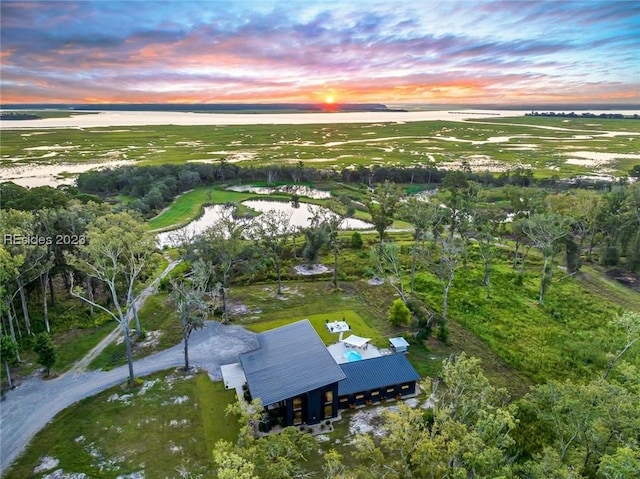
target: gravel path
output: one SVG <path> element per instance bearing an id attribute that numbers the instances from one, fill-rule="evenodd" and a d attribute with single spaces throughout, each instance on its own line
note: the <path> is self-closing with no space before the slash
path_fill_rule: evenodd
<path id="1" fill-rule="evenodd" d="M 127 365 L 106 372 L 74 370 L 56 379 L 44 381 L 36 377 L 25 381 L 16 389 L 8 392 L 5 399 L 0 404 L 0 476 L 25 448 L 34 435 L 53 419 L 56 414 L 65 408 L 85 398 L 96 394 L 112 386 L 126 382 L 128 374 Z M 213 380 L 221 380 L 220 365 L 237 362 L 240 353 L 254 349 L 258 346 L 255 334 L 239 326 L 223 325 L 217 322 L 207 322 L 205 328 L 192 334 L 189 343 L 190 363 L 208 371 Z M 134 370 L 136 377 L 183 365 L 183 346 L 181 344 L 134 362 Z"/>

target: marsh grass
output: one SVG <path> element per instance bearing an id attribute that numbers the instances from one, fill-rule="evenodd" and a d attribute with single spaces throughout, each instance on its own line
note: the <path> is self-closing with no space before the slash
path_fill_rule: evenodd
<path id="1" fill-rule="evenodd" d="M 640 121 L 625 120 L 571 119 L 565 124 L 564 119 L 535 117 L 516 118 L 498 120 L 455 122 L 438 121 L 398 123 L 320 125 L 179 126 L 150 126 L 52 130 L 45 130 L 43 135 L 32 135 L 26 143 L 23 130 L 4 130 L 0 153 L 3 159 L 1 165 L 20 164 L 54 164 L 62 161 L 72 163 L 121 159 L 134 161 L 141 165 L 203 161 L 213 162 L 223 159 L 256 165 L 296 163 L 300 161 L 311 167 L 338 168 L 379 165 L 434 165 L 482 155 L 504 163 L 509 168 L 521 164 L 531 164 L 536 176 L 544 176 L 550 167 L 557 168 L 558 177 L 567 177 L 577 170 L 565 163 L 566 157 L 558 154 L 569 146 L 573 149 L 637 154 L 640 128 Z M 46 151 L 26 148 L 56 146 L 66 147 L 54 157 L 42 157 Z M 609 166 L 616 173 L 627 174 L 630 161 L 613 161 Z M 602 136 L 608 130 L 624 133 L 617 137 Z M 491 138 L 508 136 L 513 138 L 499 142 L 487 141 Z M 567 130 L 552 130 L 541 128 L 547 125 Z M 515 148 L 532 144 L 536 145 L 529 150 Z M 586 168 L 585 173 L 591 173 L 592 169 Z"/>

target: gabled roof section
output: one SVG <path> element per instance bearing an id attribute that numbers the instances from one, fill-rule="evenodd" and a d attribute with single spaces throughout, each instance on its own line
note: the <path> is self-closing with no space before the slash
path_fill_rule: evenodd
<path id="1" fill-rule="evenodd" d="M 260 398 L 264 406 L 340 381 L 346 377 L 329 352 L 321 339 L 308 320 L 304 320 L 258 334 L 259 349 L 240 354 L 240 360 L 246 376 L 249 389 L 253 398 Z"/>
<path id="2" fill-rule="evenodd" d="M 420 377 L 408 360 L 404 354 L 391 354 L 374 358 L 346 363 L 339 365 L 347 377 L 338 383 L 338 395 L 342 396 L 375 389 L 382 388 L 412 381 L 417 381 Z"/>

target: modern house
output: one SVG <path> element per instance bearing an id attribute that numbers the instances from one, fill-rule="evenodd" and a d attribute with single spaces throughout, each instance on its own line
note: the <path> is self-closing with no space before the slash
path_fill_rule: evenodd
<path id="1" fill-rule="evenodd" d="M 240 365 L 246 378 L 246 386 L 251 398 L 260 398 L 267 413 L 267 430 L 276 425 L 286 426 L 303 424 L 312 425 L 338 416 L 338 410 L 387 399 L 395 399 L 413 395 L 416 391 L 416 382 L 420 377 L 404 354 L 390 354 L 338 364 L 308 320 L 304 320 L 258 334 L 258 348 L 240 355 Z"/>
<path id="2" fill-rule="evenodd" d="M 346 378 L 345 374 L 333 358 L 308 319 L 258 334 L 259 348 L 240 355 L 240 361 L 245 374 L 248 388 L 252 398 L 260 398 L 272 421 L 284 426 L 305 424 L 316 424 L 323 420 L 336 417 L 338 410 L 338 382 Z"/>

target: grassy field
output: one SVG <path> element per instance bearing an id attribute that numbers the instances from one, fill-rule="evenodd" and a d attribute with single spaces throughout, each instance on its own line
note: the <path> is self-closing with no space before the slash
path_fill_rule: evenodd
<path id="1" fill-rule="evenodd" d="M 220 190 L 212 187 L 199 187 L 180 196 L 174 200 L 167 210 L 149 221 L 150 227 L 155 230 L 160 230 L 169 227 L 173 228 L 182 226 L 202 214 L 203 208 L 206 204 L 221 204 L 229 202 L 239 202 L 250 198 L 255 195 L 244 193 Z"/>
<path id="2" fill-rule="evenodd" d="M 360 316 L 355 311 L 349 310 L 340 310 L 328 313 L 313 315 L 302 318 L 298 317 L 266 321 L 247 326 L 247 329 L 257 332 L 262 332 L 286 325 L 304 319 L 308 319 L 324 343 L 328 345 L 336 343 L 338 338 L 336 334 L 329 332 L 325 325 L 327 321 L 345 320 L 349 325 L 351 329 L 350 333 L 358 336 L 371 338 L 371 343 L 379 347 L 388 347 L 388 340 L 377 331 L 366 324 Z"/>
<path id="3" fill-rule="evenodd" d="M 211 452 L 217 440 L 223 439 L 234 442 L 240 429 L 236 418 L 225 415 L 225 406 L 235 400 L 235 391 L 225 390 L 221 382 L 213 383 L 204 372 L 186 376 L 180 372 L 164 372 L 146 378 L 142 386 L 133 391 L 124 390 L 119 386 L 87 399 L 60 412 L 49 425 L 37 434 L 23 455 L 19 457 L 6 475 L 6 479 L 21 479 L 29 477 L 41 477 L 60 468 L 66 474 L 83 473 L 92 478 L 114 478 L 143 471 L 142 477 L 180 477 L 179 471 L 182 466 L 194 474 L 204 473 L 207 478 L 213 465 Z M 44 456 L 55 462 L 55 466 L 44 468 Z"/>
<path id="4" fill-rule="evenodd" d="M 561 177 L 593 173 L 594 166 L 565 163 L 573 152 L 580 151 L 638 155 L 640 148 L 640 121 L 594 120 L 525 117 L 486 121 L 447 122 L 442 121 L 395 123 L 316 125 L 182 126 L 161 126 L 94 128 L 79 130 L 5 131 L 0 149 L 0 166 L 19 165 L 49 165 L 61 162 L 82 163 L 112 160 L 129 160 L 141 165 L 213 161 L 223 158 L 233 162 L 257 164 L 294 163 L 302 160 L 308 167 L 335 168 L 381 165 L 427 165 L 460 167 L 460 162 L 464 160 L 476 171 L 495 171 L 520 165 L 532 168 L 535 175 L 545 177 L 551 171 Z M 615 173 L 626 174 L 638 158 L 616 158 L 606 162 L 606 168 Z M 606 131 L 617 131 L 616 136 L 607 136 Z"/>
<path id="5" fill-rule="evenodd" d="M 458 272 L 450 293 L 449 316 L 484 342 L 515 370 L 531 377 L 537 382 L 544 382 L 549 379 L 581 379 L 592 378 L 603 373 L 609 361 L 609 354 L 618 350 L 622 344 L 622 337 L 611 328 L 609 322 L 624 309 L 617 299 L 620 295 L 618 286 L 599 281 L 603 294 L 594 295 L 592 286 L 583 286 L 585 281 L 557 273 L 541 307 L 537 304 L 540 276 L 536 267 L 526 269 L 521 285 L 517 274 L 505 262 L 495 265 L 492 281 L 494 294 L 487 300 L 485 290 L 479 286 L 482 280 L 482 269 L 473 266 Z M 416 288 L 427 304 L 436 310 L 441 310 L 442 288 L 438 280 L 428 273 L 421 273 L 416 280 Z M 640 293 L 629 292 L 627 306 L 640 311 Z M 639 364 L 640 354 L 634 350 L 626 358 Z"/>

